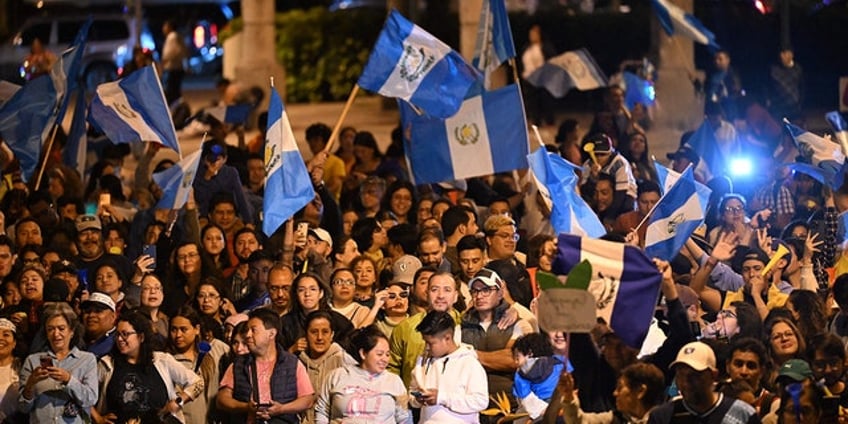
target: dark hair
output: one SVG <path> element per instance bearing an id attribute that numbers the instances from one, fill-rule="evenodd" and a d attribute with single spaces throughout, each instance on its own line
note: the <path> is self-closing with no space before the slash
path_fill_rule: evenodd
<path id="1" fill-rule="evenodd" d="M 281 326 L 280 319 L 279 315 L 275 312 L 269 309 L 263 308 L 258 308 L 251 311 L 248 315 L 249 319 L 259 319 L 263 324 L 264 328 L 269 330 L 273 329 L 278 331 L 278 334 L 281 330 Z"/>
<path id="2" fill-rule="evenodd" d="M 516 351 L 526 356 L 537 357 L 548 357 L 554 355 L 553 348 L 548 337 L 540 333 L 531 333 L 524 335 L 515 340 L 512 349 L 513 355 Z"/>
<path id="3" fill-rule="evenodd" d="M 820 352 L 826 356 L 839 357 L 843 362 L 846 358 L 846 351 L 845 346 L 840 337 L 832 333 L 820 333 L 809 339 L 806 354 L 811 361 L 815 359 L 816 352 Z"/>
<path id="4" fill-rule="evenodd" d="M 844 305 L 848 305 L 848 273 L 837 276 L 835 280 L 831 289 L 832 290 L 835 302 L 841 307 Z"/>
<path id="5" fill-rule="evenodd" d="M 264 234 L 250 227 L 244 227 L 235 232 L 233 239 L 234 244 L 242 234 L 253 234 L 257 241 L 260 246 L 264 246 L 265 238 Z"/>
<path id="6" fill-rule="evenodd" d="M 809 397 L 818 416 L 821 417 L 823 408 L 823 400 L 825 396 L 822 389 L 811 379 L 807 378 L 801 382 L 794 382 L 781 388 L 780 393 L 780 399 L 779 408 L 777 412 L 778 419 L 778 423 L 783 423 L 783 413 L 789 406 L 791 400 L 793 404 L 794 414 L 799 418 L 797 422 L 801 422 L 800 417 L 801 413 L 800 405 L 797 405 L 792 392 L 797 390 L 799 393 L 797 399 L 800 401 L 802 394 L 812 392 Z"/>
<path id="7" fill-rule="evenodd" d="M 14 243 L 11 238 L 7 235 L 6 234 L 2 234 L 1 236 L 0 234 L 0 246 L 8 246 L 10 251 L 12 255 L 16 254 L 16 248 Z"/>
<path id="8" fill-rule="evenodd" d="M 336 254 L 343 254 L 345 250 L 345 246 L 348 240 L 353 240 L 353 237 L 341 235 L 338 240 L 334 242 L 332 252 L 334 259 Z M 358 242 L 357 247 L 358 249 Z"/>
<path id="9" fill-rule="evenodd" d="M 175 318 L 180 317 L 187 319 L 193 327 L 201 327 L 202 323 L 200 313 L 193 307 L 187 304 L 179 307 L 176 313 L 170 318 L 169 327 L 172 327 L 172 323 Z M 202 338 L 202 334 L 200 332 L 194 342 L 196 346 Z M 173 344 L 169 337 L 169 342 L 172 352 L 175 352 Z"/>
<path id="10" fill-rule="evenodd" d="M 556 240 L 556 238 L 552 235 L 540 233 L 540 234 L 535 235 L 528 240 L 527 247 L 526 268 L 538 267 L 540 258 L 542 255 L 542 251 L 546 242 Z"/>
<path id="11" fill-rule="evenodd" d="M 637 192 L 637 198 L 645 193 L 656 193 L 661 194 L 661 189 L 659 185 L 655 182 L 650 180 L 643 180 L 639 182 Z"/>
<path id="12" fill-rule="evenodd" d="M 642 400 L 643 406 L 648 410 L 664 401 L 665 378 L 663 372 L 653 364 L 638 362 L 627 366 L 623 369 L 621 374 L 631 390 L 636 391 L 644 384 L 646 390 Z"/>
<path id="13" fill-rule="evenodd" d="M 778 315 L 776 316 L 767 317 L 764 327 L 764 331 L 763 334 L 766 340 L 765 343 L 770 354 L 776 365 L 777 366 L 782 365 L 776 362 L 778 358 L 776 357 L 771 340 L 771 332 L 776 324 L 782 323 L 790 327 L 791 331 L 795 334 L 798 347 L 794 357 L 800 359 L 805 359 L 804 355 L 806 354 L 806 342 L 803 335 L 797 326 L 791 318 Z"/>
<path id="14" fill-rule="evenodd" d="M 214 288 L 218 293 L 222 301 L 223 299 L 231 300 L 231 295 L 228 286 L 222 282 L 222 280 L 216 277 L 211 276 L 202 278 L 196 289 L 198 293 L 201 286 L 210 286 Z M 197 311 L 200 312 L 199 303 L 197 300 L 197 293 L 195 293 L 195 302 Z"/>
<path id="15" fill-rule="evenodd" d="M 40 232 L 41 232 L 45 231 L 41 227 L 37 220 L 33 217 L 32 216 L 28 216 L 18 220 L 15 224 L 15 231 L 17 234 L 17 231 L 21 228 L 23 224 L 28 223 L 33 223 L 38 227 Z"/>
<path id="16" fill-rule="evenodd" d="M 722 382 L 717 385 L 716 391 L 725 395 L 732 398 L 739 399 L 740 395 L 746 392 L 754 394 L 754 390 L 752 386 L 747 381 L 743 380 L 731 380 Z"/>
<path id="17" fill-rule="evenodd" d="M 734 307 L 736 311 L 737 321 L 739 328 L 739 332 L 735 337 L 741 338 L 746 337 L 752 337 L 757 338 L 761 337 L 763 326 L 762 321 L 755 307 L 748 303 L 741 301 L 735 301 L 729 305 Z"/>
<path id="18" fill-rule="evenodd" d="M 304 324 L 304 328 L 308 328 L 312 321 L 323 319 L 327 320 L 331 325 L 332 330 L 332 316 L 329 311 L 321 310 L 317 310 L 307 314 L 305 320 Z"/>
<path id="19" fill-rule="evenodd" d="M 319 138 L 324 143 L 328 142 L 331 135 L 332 131 L 326 124 L 320 123 L 315 123 L 306 128 L 305 136 L 307 141 L 312 139 Z"/>
<path id="20" fill-rule="evenodd" d="M 379 328 L 374 325 L 370 325 L 356 330 L 351 334 L 347 352 L 361 365 L 364 359 L 360 353 L 361 350 L 367 353 L 374 349 L 377 344 L 379 339 L 388 340 L 386 336 Z"/>
<path id="21" fill-rule="evenodd" d="M 816 292 L 805 290 L 793 290 L 789 295 L 787 302 L 791 302 L 793 310 L 795 310 L 798 315 L 796 322 L 804 338 L 808 340 L 815 335 L 825 331 L 827 324 L 827 318 L 825 314 L 825 304 Z"/>
<path id="22" fill-rule="evenodd" d="M 560 125 L 558 129 L 557 133 L 555 137 L 555 141 L 559 144 L 563 143 L 566 139 L 566 136 L 577 128 L 578 124 L 577 120 L 569 118 L 563 121 Z"/>
<path id="23" fill-rule="evenodd" d="M 64 208 L 66 205 L 73 204 L 78 215 L 79 214 L 85 214 L 85 208 L 84 203 L 81 198 L 74 196 L 66 195 L 62 195 L 57 200 L 56 202 L 58 210 Z"/>
<path id="24" fill-rule="evenodd" d="M 296 316 L 303 316 L 305 315 L 297 293 L 298 287 L 302 281 L 308 278 L 313 279 L 317 283 L 319 290 L 323 292 L 323 294 L 318 302 L 318 310 L 329 310 L 329 298 L 331 291 L 327 285 L 318 274 L 310 272 L 300 273 L 293 281 L 290 292 L 290 295 L 292 300 L 290 313 L 292 313 Z"/>
<path id="25" fill-rule="evenodd" d="M 373 243 L 373 233 L 380 225 L 376 218 L 363 218 L 356 221 L 353 225 L 351 231 L 351 236 L 356 242 L 361 252 L 369 251 Z"/>
<path id="26" fill-rule="evenodd" d="M 415 328 L 423 336 L 438 336 L 448 332 L 453 332 L 455 328 L 456 323 L 452 315 L 448 312 L 436 311 L 429 311 Z"/>
<path id="27" fill-rule="evenodd" d="M 394 212 L 391 208 L 391 197 L 397 192 L 402 189 L 407 189 L 410 193 L 412 204 L 405 218 L 407 223 L 415 224 L 417 219 L 417 214 L 418 194 L 416 188 L 411 182 L 404 180 L 397 180 L 388 185 L 382 200 L 382 210 Z"/>
<path id="28" fill-rule="evenodd" d="M 410 223 L 401 223 L 389 229 L 387 233 L 388 238 L 391 244 L 399 245 L 405 254 L 416 255 L 417 249 L 417 231 L 415 226 Z"/>
<path id="29" fill-rule="evenodd" d="M 232 267 L 230 254 L 226 238 L 227 236 L 223 228 L 216 224 L 211 222 L 208 222 L 201 231 L 201 235 L 200 237 L 201 243 L 200 247 L 205 251 L 205 247 L 203 242 L 207 232 L 213 229 L 218 229 L 224 238 L 223 249 L 218 255 L 218 259 L 220 262 L 220 269 L 226 269 Z M 211 257 L 211 253 L 207 251 L 206 253 Z"/>
<path id="30" fill-rule="evenodd" d="M 150 318 L 135 310 L 127 310 L 120 314 L 116 322 L 116 326 L 121 322 L 126 322 L 136 331 L 137 335 L 140 339 L 139 354 L 137 360 L 137 364 L 145 367 L 153 365 L 153 354 L 157 347 L 154 341 L 155 339 Z M 114 344 L 111 354 L 114 359 L 126 362 L 126 357 L 119 351 L 117 342 Z"/>
<path id="31" fill-rule="evenodd" d="M 234 208 L 237 214 L 239 213 L 238 206 L 236 203 L 232 193 L 224 192 L 216 192 L 212 197 L 209 203 L 208 212 L 210 216 L 218 206 L 222 204 L 231 204 Z"/>
<path id="32" fill-rule="evenodd" d="M 436 239 L 441 246 L 445 243 L 444 234 L 440 229 L 431 228 L 427 228 L 420 231 L 418 238 L 418 242 L 419 246 L 422 242 L 432 239 Z"/>
<path id="33" fill-rule="evenodd" d="M 124 196 L 123 191 L 121 180 L 116 176 L 112 174 L 106 174 L 99 177 L 99 183 L 101 191 L 109 193 L 111 197 L 112 201 L 118 200 L 119 201 L 125 201 L 126 197 Z"/>
<path id="34" fill-rule="evenodd" d="M 469 250 L 478 249 L 485 253 L 487 249 L 487 245 L 484 237 L 478 237 L 475 235 L 466 235 L 459 240 L 456 245 L 457 255 L 462 251 Z"/>
<path id="35" fill-rule="evenodd" d="M 460 225 L 467 225 L 472 218 L 468 215 L 468 207 L 459 205 L 449 207 L 442 215 L 440 224 L 445 235 L 452 236 Z"/>
<path id="36" fill-rule="evenodd" d="M 767 368 L 770 366 L 769 362 L 770 358 L 768 354 L 766 346 L 758 339 L 753 337 L 736 337 L 731 342 L 729 346 L 727 360 L 729 361 L 735 352 L 749 352 L 755 354 L 758 358 L 761 368 Z"/>
<path id="37" fill-rule="evenodd" d="M 379 148 L 375 138 L 371 132 L 365 131 L 357 132 L 354 138 L 354 146 L 361 146 L 369 148 L 373 150 L 375 158 L 381 158 L 382 154 Z"/>
<path id="38" fill-rule="evenodd" d="M 811 231 L 811 227 L 806 221 L 802 220 L 794 220 L 789 223 L 785 226 L 780 234 L 780 239 L 785 240 L 793 238 L 792 233 L 793 230 L 798 227 L 802 227 L 809 232 Z"/>
<path id="39" fill-rule="evenodd" d="M 735 199 L 742 203 L 743 209 L 747 209 L 747 203 L 745 197 L 738 193 L 727 193 L 720 199 L 719 204 L 717 210 L 718 217 L 721 222 L 722 220 L 721 218 L 724 213 L 724 210 L 728 201 Z"/>

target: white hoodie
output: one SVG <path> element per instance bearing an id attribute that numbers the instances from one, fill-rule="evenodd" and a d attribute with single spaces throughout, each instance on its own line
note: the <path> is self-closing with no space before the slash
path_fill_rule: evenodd
<path id="1" fill-rule="evenodd" d="M 486 372 L 480 363 L 473 348 L 467 345 L 460 345 L 457 350 L 440 358 L 433 358 L 419 356 L 414 367 L 410 384 L 410 392 L 423 392 L 429 390 L 438 390 L 437 405 L 421 405 L 414 396 L 410 396 L 410 405 L 421 408 L 420 424 L 432 423 L 446 424 L 453 423 L 479 423 L 479 412 L 487 408 L 489 401 L 489 396 Z"/>

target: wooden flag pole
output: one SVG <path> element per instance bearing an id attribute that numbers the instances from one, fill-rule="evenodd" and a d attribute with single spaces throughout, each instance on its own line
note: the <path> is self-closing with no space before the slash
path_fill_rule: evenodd
<path id="1" fill-rule="evenodd" d="M 47 163 L 51 149 L 58 131 L 58 129 L 61 124 L 60 122 L 55 122 L 52 129 L 51 134 L 48 140 L 46 148 L 42 150 L 42 157 L 41 162 L 39 165 L 37 177 L 34 185 L 32 188 L 33 191 L 38 191 Z"/>
<path id="2" fill-rule="evenodd" d="M 329 155 L 329 153 L 334 143 L 338 136 L 345 119 L 356 97 L 360 88 L 358 84 L 354 84 L 346 103 L 337 122 L 323 151 Z"/>

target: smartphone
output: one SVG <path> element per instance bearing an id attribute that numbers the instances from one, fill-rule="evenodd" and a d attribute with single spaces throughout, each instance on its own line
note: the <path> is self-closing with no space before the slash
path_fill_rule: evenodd
<path id="1" fill-rule="evenodd" d="M 40 356 L 40 366 L 43 368 L 52 367 L 53 363 L 52 358 L 48 355 L 44 355 Z"/>
<path id="2" fill-rule="evenodd" d="M 306 238 L 308 232 L 309 226 L 310 225 L 306 222 L 300 222 L 302 223 L 298 223 L 296 233 L 296 239 L 301 239 Z"/>
<path id="3" fill-rule="evenodd" d="M 143 247 L 142 251 L 142 255 L 147 255 L 155 260 L 151 266 L 152 270 L 156 268 L 156 263 L 155 261 L 157 257 L 157 252 L 156 245 L 154 244 L 145 244 Z"/>
<path id="4" fill-rule="evenodd" d="M 411 391 L 410 394 L 417 399 L 422 398 L 424 394 L 419 391 Z"/>
<path id="5" fill-rule="evenodd" d="M 86 291 L 90 291 L 89 288 L 89 283 L 87 277 L 88 272 L 87 268 L 80 268 L 77 272 L 78 279 L 82 288 L 82 290 Z"/>
<path id="6" fill-rule="evenodd" d="M 103 206 L 106 205 L 110 205 L 111 203 L 111 194 L 109 193 L 101 193 L 99 196 L 98 207 L 101 211 L 101 212 L 104 216 L 108 216 L 109 214 L 107 211 L 103 210 Z"/>

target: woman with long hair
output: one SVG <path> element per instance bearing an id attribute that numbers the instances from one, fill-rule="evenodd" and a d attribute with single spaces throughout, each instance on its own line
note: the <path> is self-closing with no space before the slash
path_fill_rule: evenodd
<path id="1" fill-rule="evenodd" d="M 382 210 L 390 212 L 395 218 L 398 223 L 404 223 L 415 224 L 417 221 L 417 191 L 411 182 L 402 180 L 397 180 L 389 185 L 382 202 Z"/>
<path id="2" fill-rule="evenodd" d="M 807 290 L 794 290 L 790 293 L 785 305 L 791 314 L 805 340 L 809 340 L 814 336 L 823 332 L 826 330 L 828 320 L 825 314 L 826 309 L 824 302 L 819 295 L 815 292 Z"/>
<path id="3" fill-rule="evenodd" d="M 619 147 L 619 151 L 622 156 L 630 162 L 634 177 L 638 180 L 658 181 L 655 168 L 649 151 L 647 138 L 644 132 L 640 131 L 635 131 L 629 135 Z"/>
<path id="4" fill-rule="evenodd" d="M 181 306 L 194 297 L 201 282 L 206 277 L 221 277 L 208 255 L 195 242 L 182 242 L 174 250 L 172 256 L 171 278 L 165 288 L 165 301 L 162 308 L 166 314 L 171 315 Z"/>
<path id="5" fill-rule="evenodd" d="M 20 381 L 24 382 L 20 392 L 19 405 L 21 410 L 29 413 L 31 423 L 55 422 L 57 417 L 61 417 L 64 423 L 86 423 L 87 413 L 96 402 L 98 397 L 97 376 L 97 360 L 93 353 L 80 351 L 76 346 L 79 336 L 77 317 L 69 305 L 63 302 L 49 304 L 43 311 L 44 332 L 48 343 L 48 351 L 35 353 L 27 357 L 20 372 Z"/>
<path id="6" fill-rule="evenodd" d="M 290 311 L 281 317 L 282 327 L 287 330 L 281 333 L 281 344 L 292 353 L 296 354 L 305 350 L 307 346 L 306 333 L 306 318 L 309 313 L 320 310 L 328 313 L 331 317 L 333 330 L 337 341 L 345 341 L 350 333 L 354 328 L 351 322 L 344 316 L 332 310 L 329 305 L 330 291 L 317 274 L 307 272 L 298 275 L 292 283 L 291 292 L 292 305 Z"/>
<path id="7" fill-rule="evenodd" d="M 231 256 L 227 245 L 226 236 L 224 230 L 219 225 L 209 222 L 201 231 L 201 241 L 203 250 L 213 262 L 216 269 L 225 277 L 231 275 L 234 269 L 231 260 Z"/>
<path id="8" fill-rule="evenodd" d="M 12 419 L 18 412 L 18 402 L 20 383 L 19 374 L 21 366 L 20 360 L 14 355 L 17 347 L 17 327 L 10 321 L 4 318 L 0 318 L 0 420 Z"/>
<path id="9" fill-rule="evenodd" d="M 116 305 L 116 313 L 120 313 L 125 308 L 136 308 L 140 302 L 140 286 L 133 284 L 127 284 L 126 276 L 120 271 L 120 267 L 111 259 L 105 258 L 95 270 L 95 291 L 103 293 L 109 296 Z"/>
<path id="10" fill-rule="evenodd" d="M 299 358 L 304 364 L 313 387 L 321 387 L 329 374 L 335 369 L 343 366 L 346 362 L 346 354 L 343 348 L 334 341 L 334 333 L 332 329 L 331 315 L 324 311 L 315 311 L 306 316 L 306 336 L 307 348 L 299 354 Z M 307 411 L 304 423 L 315 423 L 314 407 Z"/>
<path id="11" fill-rule="evenodd" d="M 708 240 L 711 245 L 715 245 L 720 240 L 722 235 L 732 232 L 738 237 L 739 245 L 744 246 L 755 246 L 757 239 L 755 232 L 754 222 L 763 212 L 756 213 L 752 219 L 748 219 L 746 211 L 747 205 L 745 198 L 741 194 L 735 193 L 730 193 L 723 196 L 719 202 L 717 212 L 717 219 L 718 225 L 710 230 L 708 234 Z"/>
<path id="12" fill-rule="evenodd" d="M 766 321 L 764 330 L 765 342 L 776 369 L 780 369 L 783 364 L 790 359 L 802 359 L 806 360 L 805 356 L 806 350 L 806 342 L 801 332 L 792 320 L 788 317 L 776 315 Z"/>
<path id="13" fill-rule="evenodd" d="M 358 330 L 352 335 L 349 352 L 356 360 L 357 365 L 346 365 L 333 371 L 321 387 L 315 407 L 315 420 L 316 424 L 343 423 L 348 418 L 359 417 L 371 422 L 412 424 L 412 416 L 407 405 L 407 390 L 399 376 L 386 370 L 389 360 L 389 340 L 377 327 L 369 326 Z"/>
<path id="14" fill-rule="evenodd" d="M 341 314 L 350 320 L 355 328 L 360 328 L 368 324 L 366 321 L 369 317 L 370 309 L 354 300 L 356 282 L 353 273 L 350 269 L 341 268 L 334 270 L 330 277 L 332 295 L 330 301 L 330 306 L 332 310 Z"/>
<path id="15" fill-rule="evenodd" d="M 172 418 L 181 423 L 185 423 L 183 408 L 193 400 L 203 395 L 204 383 L 202 378 L 179 363 L 172 355 L 156 350 L 157 346 L 152 342 L 154 334 L 148 318 L 138 312 L 130 311 L 121 315 L 117 320 L 115 344 L 111 354 L 102 358 L 100 362 L 100 399 L 96 410 L 92 410 L 92 417 L 95 423 L 126 423 L 132 418 L 144 423 L 157 422 Z"/>
<path id="16" fill-rule="evenodd" d="M 229 294 L 223 284 L 216 278 L 210 277 L 204 279 L 198 287 L 195 299 L 195 307 L 201 316 L 208 317 L 215 321 L 223 334 L 224 323 L 227 317 L 236 314 L 235 306 L 229 298 Z"/>
<path id="17" fill-rule="evenodd" d="M 377 283 L 378 267 L 374 260 L 370 257 L 362 254 L 351 262 L 351 269 L 355 278 L 355 290 L 354 297 L 355 301 L 368 307 L 372 307 L 374 303 L 374 295 L 377 289 Z"/>

